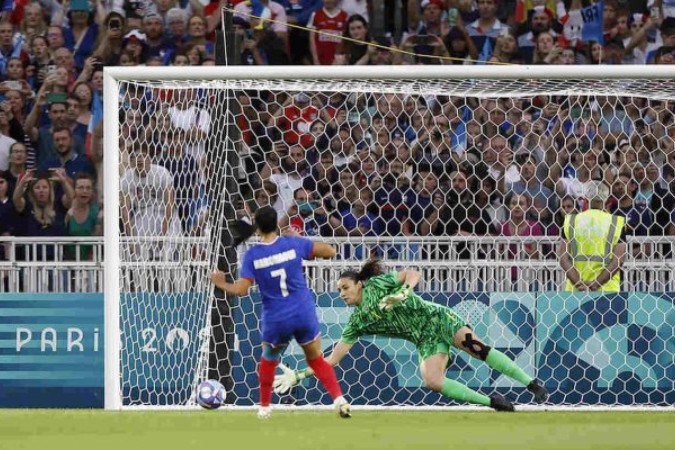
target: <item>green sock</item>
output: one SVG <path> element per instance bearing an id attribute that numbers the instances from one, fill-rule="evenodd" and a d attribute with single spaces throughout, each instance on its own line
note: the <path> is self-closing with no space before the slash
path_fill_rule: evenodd
<path id="1" fill-rule="evenodd" d="M 533 378 L 527 375 L 518 365 L 502 352 L 494 348 L 491 348 L 485 361 L 490 367 L 511 378 L 521 383 L 526 386 L 533 381 Z"/>
<path id="2" fill-rule="evenodd" d="M 446 396 L 457 400 L 486 406 L 490 406 L 490 398 L 473 390 L 466 386 L 456 381 L 446 378 L 443 383 L 441 393 Z"/>

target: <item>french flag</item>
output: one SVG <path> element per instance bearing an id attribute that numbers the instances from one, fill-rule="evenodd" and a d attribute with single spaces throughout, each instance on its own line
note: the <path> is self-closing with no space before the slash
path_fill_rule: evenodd
<path id="1" fill-rule="evenodd" d="M 103 107 L 101 94 L 98 92 L 94 92 L 92 104 L 92 112 L 88 127 L 85 144 L 85 154 L 91 161 L 92 157 L 92 147 L 93 135 L 97 125 L 102 121 L 103 117 Z"/>

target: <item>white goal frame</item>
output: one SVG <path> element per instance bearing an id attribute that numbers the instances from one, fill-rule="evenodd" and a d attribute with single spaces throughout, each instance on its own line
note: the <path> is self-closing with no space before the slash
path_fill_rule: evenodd
<path id="1" fill-rule="evenodd" d="M 480 80 L 494 79 L 513 80 L 599 80 L 648 79 L 675 80 L 675 66 L 661 65 L 594 66 L 557 66 L 487 65 L 475 66 L 455 65 L 433 66 L 408 65 L 407 66 L 265 66 L 252 68 L 247 66 L 219 66 L 182 68 L 170 67 L 105 67 L 104 73 L 104 162 L 105 230 L 104 234 L 105 250 L 105 378 L 105 409 L 122 410 L 120 352 L 121 347 L 120 316 L 120 237 L 118 233 L 119 215 L 119 181 L 117 169 L 119 165 L 119 83 L 129 81 L 236 80 L 334 80 L 338 81 L 357 80 Z M 673 407 L 649 407 L 648 410 L 663 409 L 672 411 Z M 608 410 L 617 410 L 609 405 Z M 401 409 L 414 409 L 408 406 Z"/>

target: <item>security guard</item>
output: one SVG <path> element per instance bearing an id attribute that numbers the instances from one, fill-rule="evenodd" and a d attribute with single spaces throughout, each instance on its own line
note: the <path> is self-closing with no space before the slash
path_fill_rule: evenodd
<path id="1" fill-rule="evenodd" d="M 563 228 L 563 240 L 558 252 L 559 260 L 567 278 L 565 290 L 570 292 L 581 291 L 620 292 L 620 270 L 626 254 L 625 233 L 624 229 L 625 217 L 612 215 L 602 210 L 609 196 L 609 187 L 601 181 L 590 181 L 584 184 L 584 195 L 589 202 L 589 209 L 579 214 L 572 214 L 565 217 Z"/>

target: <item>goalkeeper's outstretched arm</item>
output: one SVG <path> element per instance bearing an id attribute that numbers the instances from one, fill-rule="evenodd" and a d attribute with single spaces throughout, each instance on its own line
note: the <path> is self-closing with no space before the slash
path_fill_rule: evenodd
<path id="1" fill-rule="evenodd" d="M 408 287 L 412 289 L 418 284 L 421 278 L 421 274 L 417 271 L 413 270 L 406 270 L 398 272 L 398 279 L 401 284 Z"/>
<path id="2" fill-rule="evenodd" d="M 280 394 L 284 394 L 288 392 L 301 381 L 309 376 L 314 375 L 314 371 L 310 368 L 301 371 L 293 370 L 282 364 L 278 364 L 284 374 L 275 376 L 273 384 L 275 393 Z M 335 366 L 346 356 L 353 344 L 349 344 L 341 341 L 335 346 L 331 355 L 326 358 L 326 360 L 331 366 Z"/>

